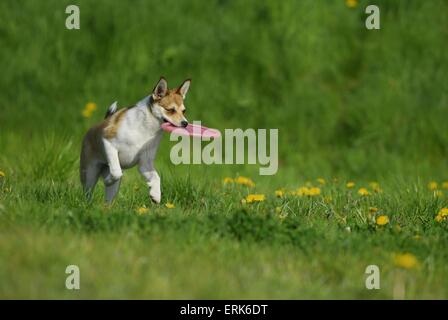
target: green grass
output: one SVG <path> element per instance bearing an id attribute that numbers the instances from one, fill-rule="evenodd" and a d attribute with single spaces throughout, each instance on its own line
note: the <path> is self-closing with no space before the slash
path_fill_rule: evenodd
<path id="1" fill-rule="evenodd" d="M 18 181 L 13 183 L 12 191 L 1 194 L 0 225 L 0 277 L 2 281 L 0 296 L 4 298 L 234 298 L 390 298 L 400 270 L 394 263 L 392 255 L 407 252 L 417 256 L 418 267 L 404 271 L 408 298 L 446 298 L 448 285 L 445 275 L 448 270 L 446 245 L 448 238 L 446 222 L 435 223 L 435 214 L 447 203 L 444 198 L 435 197 L 422 185 L 387 185 L 381 193 L 363 197 L 341 183 L 330 183 L 322 187 L 323 196 L 311 197 L 287 196 L 277 199 L 268 187 L 256 186 L 257 192 L 266 192 L 267 200 L 260 203 L 243 204 L 239 201 L 252 191 L 242 185 L 223 186 L 220 180 L 198 182 L 173 176 L 164 176 L 164 198 L 177 204 L 174 209 L 149 204 L 146 193 L 135 172 L 129 172 L 118 199 L 112 207 L 103 205 L 99 191 L 92 205 L 83 202 L 79 186 L 64 182 L 42 182 L 31 185 Z M 64 289 L 65 267 L 70 264 L 79 265 L 82 276 L 82 288 L 78 293 Z M 364 269 L 371 264 L 379 265 L 381 272 L 381 291 L 367 291 L 364 286 Z M 375 224 L 374 217 L 386 213 L 391 222 L 383 228 Z M 144 204 L 150 209 L 148 213 L 140 215 L 134 211 Z M 380 209 L 375 215 L 369 215 L 369 209 L 372 205 Z M 282 212 L 275 212 L 281 206 Z"/>
<path id="2" fill-rule="evenodd" d="M 435 222 L 436 213 L 448 204 L 446 189 L 438 197 L 426 187 L 429 181 L 448 181 L 448 133 L 445 129 L 448 99 L 447 15 L 448 4 L 443 1 L 376 1 L 381 10 L 381 31 L 367 31 L 364 27 L 364 0 L 354 9 L 347 8 L 343 1 L 148 1 L 79 1 L 82 27 L 78 32 L 65 29 L 65 8 L 71 1 L 1 1 L 0 5 L 0 169 L 6 176 L 0 178 L 0 298 L 334 298 L 391 299 L 395 286 L 405 283 L 406 298 L 448 298 L 447 222 Z M 258 176 L 258 166 L 242 165 L 172 165 L 169 160 L 170 141 L 165 136 L 155 163 L 162 178 L 162 201 L 176 204 L 174 209 L 150 203 L 145 185 L 135 170 L 126 171 L 119 196 L 111 207 L 104 205 L 102 185 L 98 185 L 92 204 L 84 202 L 78 179 L 80 141 L 87 128 L 100 120 L 108 106 L 117 99 L 122 106 L 131 105 L 148 93 L 162 74 L 173 87 L 189 76 L 194 79 L 187 98 L 188 120 L 201 120 L 207 126 L 219 128 L 279 128 L 279 172 L 274 176 Z M 308 182 L 318 187 L 317 177 L 327 179 L 320 196 L 275 198 L 275 189 L 294 190 Z M 71 263 L 81 267 L 81 291 L 65 290 L 65 267 Z M 373 263 L 381 269 L 381 290 L 366 290 L 364 270 Z M 417 267 L 402 271 L 394 262 L 393 254 L 412 253 L 418 260 Z M 222 184 L 223 177 L 250 176 L 256 184 L 255 188 Z M 384 192 L 361 197 L 356 190 L 378 180 Z M 250 193 L 265 193 L 266 201 L 244 205 L 241 200 Z M 80 112 L 89 100 L 99 105 L 92 118 L 84 119 Z M 389 216 L 389 224 L 380 228 L 373 219 L 382 214 Z M 135 210 L 145 205 L 150 211 L 140 216 Z M 356 188 L 348 189 L 344 183 L 355 180 Z M 375 215 L 368 214 L 371 206 L 380 209 Z"/>

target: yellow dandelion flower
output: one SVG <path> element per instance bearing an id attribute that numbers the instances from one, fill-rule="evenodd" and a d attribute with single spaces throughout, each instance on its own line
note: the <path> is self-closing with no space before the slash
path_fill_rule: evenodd
<path id="1" fill-rule="evenodd" d="M 310 188 L 309 189 L 309 193 L 308 195 L 312 196 L 316 196 L 321 194 L 321 189 L 317 187 L 312 187 Z"/>
<path id="2" fill-rule="evenodd" d="M 380 193 L 382 192 L 382 190 L 378 182 L 370 182 L 369 185 L 371 189 L 375 192 Z"/>
<path id="3" fill-rule="evenodd" d="M 358 190 L 358 194 L 362 196 L 366 196 L 370 195 L 370 192 L 365 188 L 361 188 Z"/>
<path id="4" fill-rule="evenodd" d="M 173 203 L 167 202 L 165 205 L 166 208 L 171 209 L 175 208 L 175 205 Z"/>
<path id="5" fill-rule="evenodd" d="M 448 181 L 442 183 L 442 188 L 444 189 L 448 189 Z"/>
<path id="6" fill-rule="evenodd" d="M 448 217 L 448 208 L 445 207 L 445 208 L 440 209 L 438 213 L 435 218 L 436 223 L 437 222 L 441 222 L 447 219 Z"/>
<path id="7" fill-rule="evenodd" d="M 402 268 L 407 269 L 411 269 L 415 268 L 418 264 L 418 261 L 416 257 L 412 254 L 408 253 L 403 253 L 405 254 L 396 254 L 394 257 L 394 264 L 399 267 Z"/>
<path id="8" fill-rule="evenodd" d="M 97 109 L 97 105 L 95 103 L 91 102 L 90 102 L 86 104 L 84 109 L 83 109 L 81 113 L 83 117 L 88 118 L 90 118 L 95 110 Z"/>
<path id="9" fill-rule="evenodd" d="M 331 196 L 327 196 L 323 198 L 324 202 L 327 203 L 331 203 L 333 199 Z"/>
<path id="10" fill-rule="evenodd" d="M 444 208 L 440 209 L 435 219 L 436 222 L 441 222 L 447 219 L 448 217 L 448 208 Z"/>
<path id="11" fill-rule="evenodd" d="M 376 224 L 381 226 L 385 225 L 389 223 L 389 220 L 388 216 L 384 215 L 381 215 L 376 218 Z"/>
<path id="12" fill-rule="evenodd" d="M 255 185 L 255 183 L 249 178 L 241 176 L 237 177 L 234 182 L 238 184 L 244 185 L 250 187 L 254 187 Z"/>
<path id="13" fill-rule="evenodd" d="M 346 0 L 345 2 L 347 7 L 352 8 L 353 8 L 357 7 L 358 3 L 358 0 Z"/>
<path id="14" fill-rule="evenodd" d="M 374 213 L 378 212 L 379 209 L 376 207 L 370 207 L 369 210 L 369 212 L 373 214 Z"/>
<path id="15" fill-rule="evenodd" d="M 319 184 L 324 185 L 326 184 L 326 180 L 322 178 L 318 178 L 317 181 Z"/>
<path id="16" fill-rule="evenodd" d="M 4 172 L 0 170 L 0 177 L 5 177 L 6 176 Z"/>
<path id="17" fill-rule="evenodd" d="M 282 189 L 277 190 L 275 192 L 275 196 L 280 198 L 284 196 L 284 190 Z"/>
<path id="18" fill-rule="evenodd" d="M 353 188 L 355 185 L 355 183 L 351 181 L 349 182 L 347 182 L 346 187 L 349 188 Z"/>
<path id="19" fill-rule="evenodd" d="M 370 183 L 369 181 L 369 186 L 373 189 L 374 189 L 379 187 L 379 183 L 375 181 L 371 181 Z"/>
<path id="20" fill-rule="evenodd" d="M 140 207 L 136 209 L 136 212 L 140 215 L 142 215 L 150 211 L 149 210 L 149 209 L 145 207 Z"/>
<path id="21" fill-rule="evenodd" d="M 245 197 L 246 203 L 260 202 L 265 200 L 265 195 L 263 194 L 250 194 Z"/>
<path id="22" fill-rule="evenodd" d="M 301 187 L 297 189 L 296 194 L 299 196 L 309 195 L 310 192 L 308 187 Z"/>
<path id="23" fill-rule="evenodd" d="M 85 107 L 85 110 L 91 111 L 92 112 L 96 110 L 97 109 L 97 105 L 96 104 L 92 102 L 88 102 Z"/>
<path id="24" fill-rule="evenodd" d="M 234 181 L 233 179 L 229 177 L 225 177 L 223 181 L 224 185 L 225 184 L 233 183 Z"/>
<path id="25" fill-rule="evenodd" d="M 433 190 L 439 189 L 438 188 L 438 183 L 434 181 L 432 181 L 428 183 L 428 189 Z"/>

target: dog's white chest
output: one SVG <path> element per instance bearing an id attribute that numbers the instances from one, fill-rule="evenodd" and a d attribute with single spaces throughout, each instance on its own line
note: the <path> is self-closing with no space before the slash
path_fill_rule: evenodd
<path id="1" fill-rule="evenodd" d="M 159 123 L 150 121 L 138 110 L 130 110 L 129 115 L 118 131 L 113 143 L 118 152 L 121 168 L 128 168 L 137 164 L 141 157 L 147 157 L 147 155 L 151 153 L 151 149 L 157 149 L 162 133 Z"/>
<path id="2" fill-rule="evenodd" d="M 133 166 L 138 162 L 139 156 L 143 151 L 145 146 L 149 148 L 150 141 L 144 142 L 142 138 L 138 140 L 126 141 L 117 141 L 115 145 L 116 149 L 117 149 L 121 167 L 124 168 L 128 168 Z"/>

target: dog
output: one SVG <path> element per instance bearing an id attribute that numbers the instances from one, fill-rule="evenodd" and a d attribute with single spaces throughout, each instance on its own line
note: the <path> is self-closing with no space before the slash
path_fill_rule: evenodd
<path id="1" fill-rule="evenodd" d="M 168 122 L 177 127 L 185 127 L 189 124 L 185 116 L 185 109 L 184 100 L 189 89 L 191 81 L 190 79 L 185 80 L 180 87 L 169 90 L 166 79 L 162 76 L 151 93 L 132 107 L 125 108 L 118 110 L 116 101 L 109 107 L 103 121 L 89 129 L 83 139 L 80 160 L 80 177 L 84 192 L 89 200 L 92 194 L 99 177 L 102 176 L 105 184 L 105 201 L 110 204 L 118 192 L 123 173 L 123 169 L 127 169 L 138 165 L 139 171 L 145 180 L 149 188 L 149 196 L 156 204 L 161 202 L 160 177 L 153 165 L 162 135 L 161 123 Z"/>

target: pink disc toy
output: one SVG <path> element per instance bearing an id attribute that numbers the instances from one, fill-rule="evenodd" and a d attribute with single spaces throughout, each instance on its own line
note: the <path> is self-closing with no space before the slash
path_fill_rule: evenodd
<path id="1" fill-rule="evenodd" d="M 221 134 L 219 130 L 205 127 L 200 125 L 192 124 L 188 124 L 187 127 L 177 127 L 168 122 L 166 122 L 161 125 L 162 130 L 169 132 L 173 132 L 176 134 L 186 136 L 198 137 L 215 138 L 219 138 Z"/>

